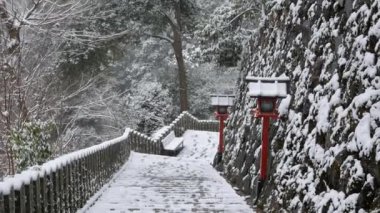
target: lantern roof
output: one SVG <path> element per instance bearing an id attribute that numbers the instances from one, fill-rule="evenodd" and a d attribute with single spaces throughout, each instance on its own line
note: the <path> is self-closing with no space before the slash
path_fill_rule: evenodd
<path id="1" fill-rule="evenodd" d="M 211 95 L 211 105 L 214 106 L 231 106 L 233 105 L 233 101 L 235 97 L 234 95 L 226 95 L 220 94 L 222 95 Z"/>
<path id="2" fill-rule="evenodd" d="M 290 80 L 289 78 L 284 76 L 282 77 L 261 77 L 247 76 L 245 81 L 249 82 L 248 86 L 249 90 L 248 95 L 252 97 L 270 97 L 283 98 L 287 97 L 288 91 L 288 85 Z"/>

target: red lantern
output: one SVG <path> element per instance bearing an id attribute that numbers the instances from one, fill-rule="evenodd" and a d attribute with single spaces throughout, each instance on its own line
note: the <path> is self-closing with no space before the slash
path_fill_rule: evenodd
<path id="1" fill-rule="evenodd" d="M 230 95 L 212 95 L 211 98 L 211 105 L 214 106 L 215 110 L 215 115 L 218 120 L 219 118 L 219 143 L 217 153 L 217 162 L 215 163 L 219 163 L 221 161 L 224 150 L 224 137 L 223 133 L 224 129 L 224 122 L 228 117 L 228 106 L 232 106 L 233 102 L 234 96 Z"/>
<path id="2" fill-rule="evenodd" d="M 270 118 L 276 119 L 278 118 L 277 105 L 277 101 L 278 99 L 287 97 L 288 93 L 288 84 L 290 80 L 288 77 L 284 77 L 268 78 L 259 77 L 247 76 L 246 81 L 249 83 L 248 86 L 249 89 L 248 94 L 251 98 L 257 98 L 257 108 L 252 110 L 252 114 L 257 118 L 262 118 L 262 140 L 261 153 L 260 170 L 260 174 L 258 182 L 257 193 L 257 198 L 258 198 L 264 183 L 267 177 L 267 169 L 269 146 L 269 140 Z"/>

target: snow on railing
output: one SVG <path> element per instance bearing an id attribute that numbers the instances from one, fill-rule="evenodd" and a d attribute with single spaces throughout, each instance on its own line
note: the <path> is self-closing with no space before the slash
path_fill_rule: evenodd
<path id="1" fill-rule="evenodd" d="M 62 156 L 47 162 L 40 166 L 33 167 L 1 182 L 0 183 L 0 213 L 5 212 L 73 212 L 81 208 L 89 198 L 97 192 L 127 160 L 131 150 L 138 152 L 154 154 L 165 154 L 161 140 L 168 135 L 173 130 L 177 136 L 181 135 L 188 129 L 210 131 L 218 131 L 218 121 L 207 121 L 199 120 L 187 112 L 183 112 L 172 123 L 167 130 L 160 135 L 156 140 L 134 130 L 127 128 L 122 136 L 85 149 L 79 150 Z"/>
<path id="2" fill-rule="evenodd" d="M 219 128 L 219 122 L 218 121 L 208 120 L 200 120 L 195 117 L 188 112 L 184 111 L 164 130 L 161 134 L 157 136 L 157 140 L 160 141 L 168 135 L 169 135 L 171 131 L 174 131 L 177 137 L 183 135 L 183 133 L 187 130 L 191 129 L 192 130 L 209 131 L 218 132 Z"/>

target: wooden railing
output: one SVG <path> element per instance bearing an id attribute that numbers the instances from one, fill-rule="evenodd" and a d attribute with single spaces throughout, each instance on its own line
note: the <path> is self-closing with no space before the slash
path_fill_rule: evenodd
<path id="1" fill-rule="evenodd" d="M 20 213 L 45 212 L 51 213 L 58 212 L 74 212 L 83 207 L 87 200 L 97 192 L 103 185 L 109 181 L 114 173 L 127 161 L 131 151 L 154 154 L 164 154 L 163 146 L 161 140 L 168 135 L 173 130 L 177 136 L 183 134 L 187 129 L 213 131 L 218 131 L 218 122 L 214 121 L 202 121 L 197 119 L 185 111 L 170 125 L 168 129 L 155 140 L 134 130 L 126 129 L 125 133 L 120 137 L 94 146 L 61 156 L 42 165 L 30 169 L 5 180 L 4 182 L 0 182 L 0 213 L 7 213 L 22 212 Z"/>
<path id="2" fill-rule="evenodd" d="M 219 123 L 218 121 L 208 120 L 200 120 L 195 117 L 189 113 L 187 112 L 182 112 L 169 126 L 169 128 L 157 139 L 160 141 L 164 138 L 172 131 L 174 131 L 177 137 L 183 135 L 183 134 L 186 130 L 190 130 L 209 131 L 218 132 L 219 130 Z"/>

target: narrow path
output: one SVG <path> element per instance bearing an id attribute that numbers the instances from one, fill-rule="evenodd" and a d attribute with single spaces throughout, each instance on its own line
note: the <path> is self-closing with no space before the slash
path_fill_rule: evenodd
<path id="1" fill-rule="evenodd" d="M 177 157 L 170 157 L 135 153 L 131 153 L 130 160 L 125 164 L 121 170 L 98 197 L 95 203 L 83 212 L 98 212 L 102 213 L 109 212 L 192 212 L 253 212 L 245 202 L 243 198 L 237 195 L 230 185 L 214 170 L 210 164 L 212 160 L 217 139 L 217 134 L 206 132 L 189 131 L 185 133 L 185 148 L 181 154 Z"/>

